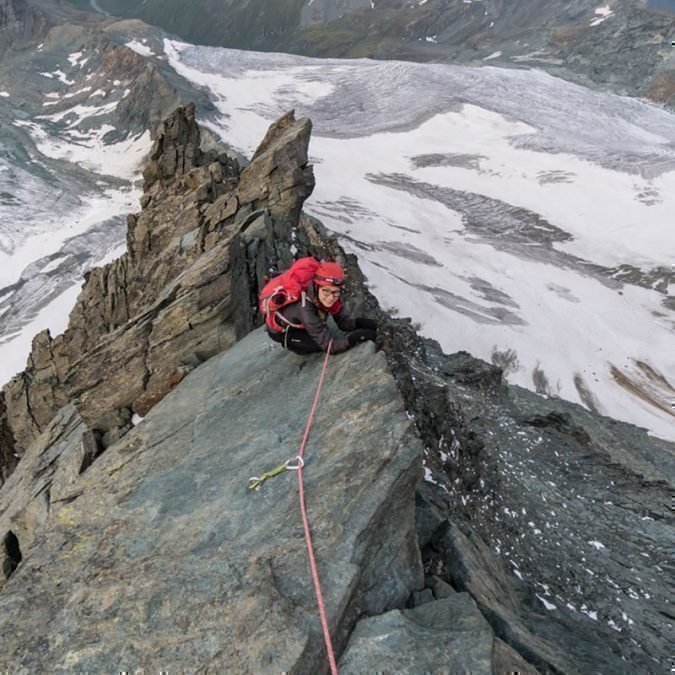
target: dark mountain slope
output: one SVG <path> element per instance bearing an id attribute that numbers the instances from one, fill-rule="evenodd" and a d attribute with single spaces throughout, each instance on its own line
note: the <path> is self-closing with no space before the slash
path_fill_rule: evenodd
<path id="1" fill-rule="evenodd" d="M 265 51 L 285 51 L 313 56 L 477 63 L 488 62 L 520 67 L 535 67 L 571 79 L 622 94 L 646 97 L 671 105 L 675 104 L 675 69 L 670 41 L 675 38 L 675 15 L 649 9 L 642 3 L 629 0 L 614 0 L 603 7 L 589 0 L 554 3 L 541 0 L 526 0 L 516 3 L 505 0 L 428 0 L 424 2 L 404 0 L 379 0 L 375 2 L 332 0 L 299 1 L 259 0 L 218 3 L 201 0 L 188 8 L 184 3 L 150 0 L 140 4 L 122 0 L 99 0 L 99 6 L 114 15 L 138 17 L 195 43 Z M 71 0 L 72 4 L 87 8 L 86 0 Z"/>

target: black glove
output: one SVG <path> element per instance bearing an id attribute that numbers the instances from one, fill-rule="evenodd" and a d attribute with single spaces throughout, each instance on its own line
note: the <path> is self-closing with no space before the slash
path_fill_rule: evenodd
<path id="1" fill-rule="evenodd" d="M 369 340 L 375 340 L 377 336 L 376 331 L 371 329 L 364 328 L 360 328 L 355 330 L 348 334 L 348 340 L 350 347 L 352 347 L 361 342 Z"/>
<path id="2" fill-rule="evenodd" d="M 355 318 L 355 327 L 358 329 L 367 329 L 376 331 L 378 327 L 377 322 L 371 319 L 366 318 L 362 317 Z"/>

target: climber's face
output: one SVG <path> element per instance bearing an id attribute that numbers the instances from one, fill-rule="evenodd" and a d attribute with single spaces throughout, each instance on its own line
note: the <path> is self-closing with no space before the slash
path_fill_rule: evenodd
<path id="1" fill-rule="evenodd" d="M 341 294 L 341 290 L 337 286 L 325 285 L 320 286 L 318 291 L 319 295 L 319 300 L 324 307 L 329 308 L 333 306 L 338 300 Z"/>

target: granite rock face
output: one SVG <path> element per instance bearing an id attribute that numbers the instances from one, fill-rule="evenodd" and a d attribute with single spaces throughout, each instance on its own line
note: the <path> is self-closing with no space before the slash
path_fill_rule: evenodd
<path id="1" fill-rule="evenodd" d="M 249 477 L 271 469 L 297 454 L 323 361 L 321 355 L 304 359 L 281 350 L 260 329 L 194 371 L 132 430 L 80 474 L 84 427 L 71 406 L 64 409 L 30 450 L 2 492 L 0 529 L 13 532 L 22 555 L 0 594 L 0 667 L 21 673 L 60 669 L 80 671 L 182 669 L 264 673 L 275 672 L 318 673 L 325 668 L 323 645 L 298 506 L 297 474 L 289 471 L 267 481 L 259 490 L 246 490 Z M 414 524 L 414 490 L 419 477 L 422 448 L 382 354 L 367 345 L 331 359 L 305 457 L 305 495 L 334 644 L 341 651 L 357 619 L 399 607 L 424 583 Z"/>

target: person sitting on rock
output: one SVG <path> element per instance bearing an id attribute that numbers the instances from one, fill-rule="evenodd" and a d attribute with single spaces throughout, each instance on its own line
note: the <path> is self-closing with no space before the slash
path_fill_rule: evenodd
<path id="1" fill-rule="evenodd" d="M 332 339 L 331 353 L 343 352 L 362 342 L 376 339 L 377 323 L 373 320 L 361 317 L 355 318 L 351 317 L 342 302 L 341 298 L 345 277 L 343 268 L 337 262 L 322 262 L 317 269 L 312 280 L 299 301 L 287 305 L 278 310 L 277 319 L 279 324 L 287 326 L 283 332 L 274 332 L 268 329 L 268 333 L 272 339 L 291 351 L 303 355 L 327 350 Z M 328 314 L 332 315 L 337 325 L 345 334 L 335 337 L 331 333 L 327 323 Z"/>

